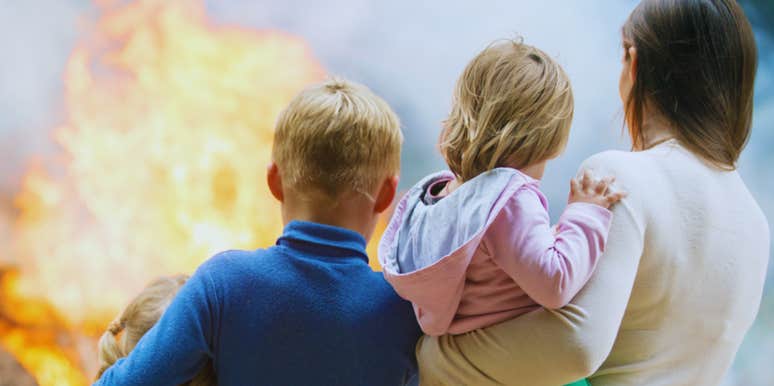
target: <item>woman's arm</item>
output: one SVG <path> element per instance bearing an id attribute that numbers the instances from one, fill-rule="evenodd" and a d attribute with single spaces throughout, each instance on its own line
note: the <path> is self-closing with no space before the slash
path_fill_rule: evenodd
<path id="1" fill-rule="evenodd" d="M 601 168 L 612 163 L 604 152 L 586 162 L 582 168 L 611 171 L 631 194 L 613 209 L 613 221 L 606 250 L 595 273 L 586 286 L 569 305 L 559 310 L 542 309 L 494 326 L 457 336 L 425 337 L 417 345 L 421 385 L 496 385 L 555 386 L 568 383 L 592 374 L 603 362 L 613 346 L 630 295 L 643 247 L 644 226 L 636 200 L 638 193 L 611 167 Z"/>

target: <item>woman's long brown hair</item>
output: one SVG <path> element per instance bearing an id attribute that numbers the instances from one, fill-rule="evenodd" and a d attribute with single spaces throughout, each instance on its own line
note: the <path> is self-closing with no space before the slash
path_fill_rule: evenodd
<path id="1" fill-rule="evenodd" d="M 757 68 L 757 49 L 751 26 L 740 5 L 735 0 L 644 0 L 634 10 L 623 28 L 624 46 L 628 54 L 628 48 L 633 45 L 637 53 L 637 67 L 634 83 L 625 105 L 625 114 L 635 150 L 646 146 L 643 130 L 644 112 L 646 105 L 649 113 L 661 114 L 669 123 L 672 133 L 684 146 L 716 167 L 732 171 L 749 138 L 752 118 L 754 85 Z"/>

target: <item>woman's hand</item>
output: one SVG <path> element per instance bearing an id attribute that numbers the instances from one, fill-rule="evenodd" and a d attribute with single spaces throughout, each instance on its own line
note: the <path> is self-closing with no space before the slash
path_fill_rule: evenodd
<path id="1" fill-rule="evenodd" d="M 612 176 L 597 180 L 592 179 L 590 172 L 586 170 L 581 177 L 575 178 L 571 180 L 571 186 L 568 204 L 580 202 L 594 204 L 608 209 L 627 195 L 625 191 L 611 191 L 610 186 L 616 180 Z"/>

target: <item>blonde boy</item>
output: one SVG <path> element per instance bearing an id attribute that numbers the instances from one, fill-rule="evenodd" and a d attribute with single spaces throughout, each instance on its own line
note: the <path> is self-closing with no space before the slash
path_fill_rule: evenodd
<path id="1" fill-rule="evenodd" d="M 252 251 L 226 251 L 204 263 L 178 294 L 156 326 L 151 329 L 127 358 L 118 360 L 96 383 L 107 385 L 174 385 L 190 380 L 208 359 L 213 360 L 219 384 L 313 385 L 401 385 L 415 377 L 414 346 L 420 333 L 409 303 L 401 300 L 379 274 L 369 269 L 365 246 L 373 231 L 378 213 L 389 207 L 396 190 L 402 136 L 397 117 L 383 100 L 361 85 L 336 79 L 308 88 L 293 99 L 280 116 L 276 128 L 272 162 L 266 177 L 272 193 L 280 201 L 285 229 L 274 247 Z"/>

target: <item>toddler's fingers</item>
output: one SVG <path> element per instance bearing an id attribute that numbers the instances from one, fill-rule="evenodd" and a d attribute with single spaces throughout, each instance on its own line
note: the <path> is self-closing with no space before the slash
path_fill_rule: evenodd
<path id="1" fill-rule="evenodd" d="M 581 189 L 581 185 L 580 181 L 576 178 L 572 178 L 570 182 L 570 185 L 571 193 L 576 193 L 580 191 Z"/>
<path id="2" fill-rule="evenodd" d="M 613 193 L 607 194 L 605 197 L 608 203 L 611 204 L 616 203 L 624 198 L 629 194 L 626 192 L 615 192 Z"/>
<path id="3" fill-rule="evenodd" d="M 606 179 L 602 179 L 596 183 L 595 189 L 595 193 L 599 195 L 606 195 L 609 189 L 609 185 Z"/>
<path id="4" fill-rule="evenodd" d="M 586 191 L 590 190 L 591 182 L 591 175 L 589 171 L 590 170 L 585 170 L 583 173 L 581 182 L 583 190 Z"/>
<path id="5" fill-rule="evenodd" d="M 602 182 L 603 181 L 606 184 L 607 188 L 604 192 L 605 195 L 609 193 L 612 186 L 616 179 L 615 176 L 610 176 L 603 178 Z"/>

